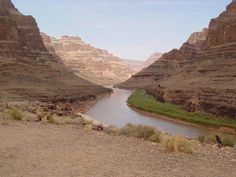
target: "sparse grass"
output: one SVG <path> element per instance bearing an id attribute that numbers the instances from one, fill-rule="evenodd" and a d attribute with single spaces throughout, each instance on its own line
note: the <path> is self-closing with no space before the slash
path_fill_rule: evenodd
<path id="1" fill-rule="evenodd" d="M 119 134 L 119 128 L 115 127 L 117 126 L 111 125 L 107 127 L 104 127 L 104 132 L 108 134 L 112 134 L 115 135 Z"/>
<path id="2" fill-rule="evenodd" d="M 161 138 L 162 134 L 161 132 L 155 132 L 153 135 L 148 138 L 148 141 L 152 142 L 156 142 L 157 143 L 161 142 Z"/>
<path id="3" fill-rule="evenodd" d="M 226 136 L 225 135 L 222 139 L 222 142 L 223 146 L 227 146 L 234 147 L 235 144 L 236 146 L 236 140 L 230 137 Z"/>
<path id="4" fill-rule="evenodd" d="M 23 119 L 23 115 L 21 111 L 15 108 L 11 108 L 8 112 L 8 117 L 15 120 L 20 121 Z"/>
<path id="5" fill-rule="evenodd" d="M 120 129 L 120 134 L 127 136 L 129 136 L 139 138 L 143 138 L 143 139 L 152 141 L 156 142 L 160 142 L 160 138 L 161 134 L 160 131 L 159 131 L 152 127 L 148 126 L 141 125 L 137 125 L 127 124 L 126 126 Z"/>
<path id="6" fill-rule="evenodd" d="M 64 117 L 64 118 L 72 120 L 74 120 L 78 118 L 80 118 L 80 116 L 76 115 L 68 115 Z"/>
<path id="7" fill-rule="evenodd" d="M 227 146 L 234 147 L 235 144 L 236 146 L 236 139 L 228 135 L 219 135 L 219 136 L 221 139 L 223 146 Z M 199 136 L 198 139 L 200 142 L 205 143 L 216 143 L 216 138 L 214 134 L 208 134 L 210 135 L 203 136 Z"/>
<path id="8" fill-rule="evenodd" d="M 205 139 L 205 136 L 202 135 L 198 137 L 198 140 L 202 143 L 204 143 Z"/>
<path id="9" fill-rule="evenodd" d="M 192 123 L 199 124 L 207 126 L 217 127 L 218 128 L 222 126 L 230 127 L 236 129 L 236 121 L 231 119 L 225 118 L 216 118 L 206 113 L 198 112 L 188 112 L 183 110 L 178 106 L 172 104 L 159 102 L 153 97 L 149 95 L 143 90 L 136 90 L 128 99 L 128 103 L 129 105 L 141 110 L 162 115 L 175 119 Z"/>
<path id="10" fill-rule="evenodd" d="M 41 111 L 42 112 L 38 112 L 37 115 L 38 121 L 42 121 L 43 119 L 46 115 L 46 113 Z"/>
<path id="11" fill-rule="evenodd" d="M 161 142 L 162 144 L 166 149 L 167 150 L 171 152 L 180 152 L 189 153 L 193 153 L 192 146 L 190 141 L 182 137 L 174 136 L 173 136 L 166 135 L 162 137 L 162 141 Z"/>
<path id="12" fill-rule="evenodd" d="M 53 115 L 49 114 L 47 116 L 47 122 L 51 124 L 57 124 L 57 123 L 54 118 Z"/>

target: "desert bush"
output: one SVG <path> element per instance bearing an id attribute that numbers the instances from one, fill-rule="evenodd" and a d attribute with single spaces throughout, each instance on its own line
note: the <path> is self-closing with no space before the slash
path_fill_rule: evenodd
<path id="1" fill-rule="evenodd" d="M 215 143 L 216 142 L 215 138 L 216 140 L 215 135 L 211 134 L 208 135 L 206 135 L 204 141 L 204 143 Z"/>
<path id="2" fill-rule="evenodd" d="M 84 127 L 85 130 L 90 132 L 91 131 L 93 130 L 93 125 L 91 124 L 86 124 Z"/>
<path id="3" fill-rule="evenodd" d="M 236 140 L 233 138 L 229 136 L 225 135 L 219 135 L 219 136 L 221 139 L 223 146 L 227 146 L 234 147 L 235 143 L 236 145 Z M 216 138 L 215 136 L 217 135 L 211 134 L 204 136 L 199 136 L 198 139 L 200 142 L 205 143 L 216 143 Z"/>
<path id="4" fill-rule="evenodd" d="M 70 115 L 66 117 L 70 118 L 69 119 L 73 120 L 81 117 L 77 115 Z"/>
<path id="5" fill-rule="evenodd" d="M 162 134 L 160 131 L 155 132 L 152 136 L 151 135 L 148 139 L 148 141 L 154 142 L 158 143 L 161 142 L 161 138 Z"/>
<path id="6" fill-rule="evenodd" d="M 11 108 L 8 112 L 8 114 L 9 118 L 20 121 L 21 120 L 23 119 L 23 116 L 21 111 L 15 108 Z"/>
<path id="7" fill-rule="evenodd" d="M 162 142 L 161 140 L 163 147 L 164 145 L 165 149 L 171 152 L 180 152 L 189 153 L 193 153 L 192 146 L 190 141 L 182 137 L 176 136 L 172 136 L 166 135 L 162 137 Z"/>
<path id="8" fill-rule="evenodd" d="M 198 140 L 202 143 L 206 142 L 205 141 L 205 136 L 201 135 L 198 137 Z"/>
<path id="9" fill-rule="evenodd" d="M 112 125 L 111 125 L 107 127 L 104 127 L 104 132 L 108 134 L 119 134 L 119 130 L 116 126 Z"/>
<path id="10" fill-rule="evenodd" d="M 54 118 L 53 115 L 49 114 L 47 116 L 47 122 L 51 124 L 56 124 L 57 123 Z"/>
<path id="11" fill-rule="evenodd" d="M 160 135 L 159 131 L 152 127 L 148 126 L 141 125 L 137 125 L 127 124 L 126 126 L 120 129 L 120 134 L 127 136 L 129 136 L 139 138 L 144 138 L 142 139 L 158 142 L 160 139 L 159 135 Z"/>
<path id="12" fill-rule="evenodd" d="M 46 115 L 46 113 L 44 112 L 38 112 L 37 115 L 38 121 L 42 121 L 43 119 Z"/>
<path id="13" fill-rule="evenodd" d="M 222 138 L 222 142 L 223 146 L 227 146 L 234 147 L 235 144 L 236 146 L 236 140 L 228 136 L 223 136 Z"/>

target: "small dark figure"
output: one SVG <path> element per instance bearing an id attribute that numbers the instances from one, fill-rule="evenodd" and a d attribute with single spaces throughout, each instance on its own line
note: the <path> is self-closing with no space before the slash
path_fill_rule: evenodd
<path id="1" fill-rule="evenodd" d="M 219 136 L 217 134 L 216 136 L 216 142 L 219 148 L 221 148 L 223 145 L 221 140 Z"/>

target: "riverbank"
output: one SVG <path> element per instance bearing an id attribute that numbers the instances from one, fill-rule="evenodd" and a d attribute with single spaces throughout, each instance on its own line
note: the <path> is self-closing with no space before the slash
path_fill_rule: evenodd
<path id="1" fill-rule="evenodd" d="M 235 164 L 236 166 L 236 153 L 235 149 L 227 147 L 220 149 L 214 145 L 206 144 L 202 144 L 197 141 L 192 141 L 195 151 L 194 155 L 190 155 L 181 153 L 172 153 L 166 152 L 160 144 L 150 142 L 130 137 L 108 135 L 102 132 L 93 131 L 74 125 L 56 125 L 41 123 L 12 121 L 0 119 L 0 137 L 1 141 L 0 152 L 1 161 L 0 162 L 0 177 L 12 176 L 57 177 L 71 176 L 82 177 L 89 177 L 93 176 L 100 177 L 157 177 L 186 177 L 191 176 L 206 177 L 204 176 L 212 177 L 219 176 L 223 177 L 234 176 L 236 173 Z"/>
<path id="2" fill-rule="evenodd" d="M 113 91 L 114 90 L 110 89 L 110 92 L 105 93 L 97 95 L 93 99 L 89 99 L 85 100 L 81 105 L 80 103 L 80 107 L 73 111 L 73 114 L 81 113 L 83 114 L 85 113 L 93 106 L 101 99 L 113 93 Z"/>
<path id="3" fill-rule="evenodd" d="M 181 108 L 177 106 L 166 103 L 161 103 L 156 101 L 153 97 L 149 95 L 143 90 L 139 90 L 135 92 L 128 98 L 128 105 L 131 106 L 137 110 L 141 111 L 143 113 L 149 113 L 157 117 L 171 120 L 179 122 L 188 123 L 196 125 L 205 127 L 209 129 L 219 131 L 225 133 L 236 134 L 236 121 L 230 120 L 232 119 L 214 118 L 208 114 L 202 113 L 192 113 L 181 110 Z"/>

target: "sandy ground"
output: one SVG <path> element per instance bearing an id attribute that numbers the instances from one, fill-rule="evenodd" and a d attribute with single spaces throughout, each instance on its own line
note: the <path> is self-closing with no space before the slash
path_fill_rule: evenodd
<path id="1" fill-rule="evenodd" d="M 71 125 L 54 125 L 38 123 L 0 120 L 0 177 L 236 177 L 236 149 L 230 148 L 219 149 L 211 145 L 202 145 L 199 143 L 194 142 L 195 154 L 191 155 L 179 153 L 171 153 L 164 151 L 160 144 L 155 144 L 138 139 L 118 136 L 113 136 L 94 131 L 90 131 Z"/>

